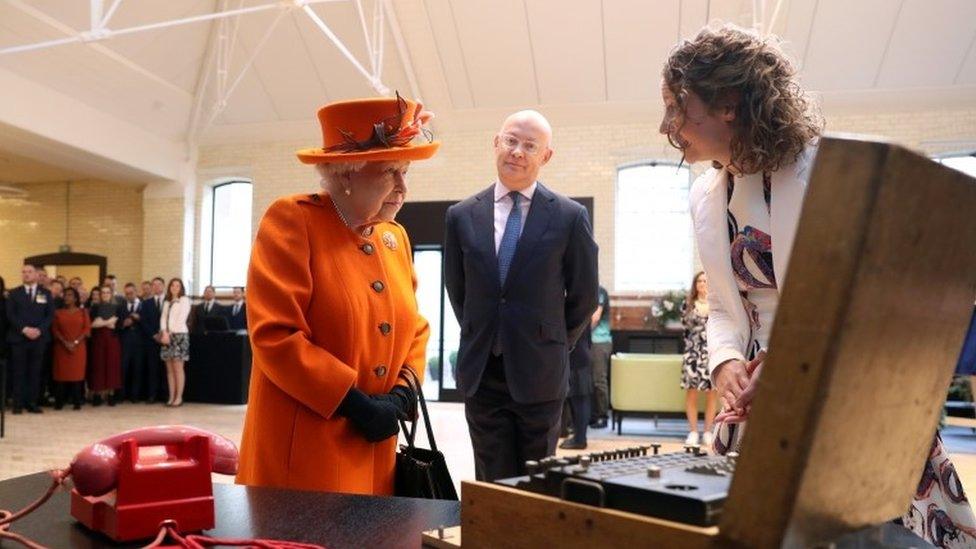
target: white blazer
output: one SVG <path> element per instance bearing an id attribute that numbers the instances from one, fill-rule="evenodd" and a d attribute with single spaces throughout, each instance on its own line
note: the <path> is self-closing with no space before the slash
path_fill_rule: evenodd
<path id="1" fill-rule="evenodd" d="M 711 168 L 695 180 L 690 191 L 690 207 L 700 259 L 708 281 L 709 316 L 706 326 L 709 358 L 708 367 L 710 375 L 717 366 L 731 359 L 744 360 L 751 334 L 750 324 L 733 274 L 727 219 L 728 194 L 727 185 L 728 171 L 724 168 L 720 170 Z M 802 206 L 809 174 L 816 152 L 816 144 L 807 147 L 795 163 L 782 168 L 771 175 L 770 212 L 771 244 L 775 277 L 779 290 L 784 287 L 788 263 Z"/>
<path id="2" fill-rule="evenodd" d="M 192 307 L 190 300 L 186 295 L 178 299 L 174 304 L 168 300 L 164 301 L 163 307 L 160 319 L 160 330 L 178 334 L 181 333 L 188 333 L 187 321 Z"/>

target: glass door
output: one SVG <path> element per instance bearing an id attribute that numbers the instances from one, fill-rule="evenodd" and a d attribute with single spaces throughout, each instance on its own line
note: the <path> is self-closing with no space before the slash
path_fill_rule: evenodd
<path id="1" fill-rule="evenodd" d="M 425 396 L 430 400 L 453 401 L 461 401 L 461 396 L 456 385 L 456 365 L 457 351 L 460 339 L 460 328 L 449 301 L 443 279 L 443 251 L 440 245 L 421 245 L 414 247 L 414 264 L 418 282 L 417 296 L 420 313 L 426 318 L 430 325 L 430 337 L 428 341 L 426 373 L 423 388 Z"/>

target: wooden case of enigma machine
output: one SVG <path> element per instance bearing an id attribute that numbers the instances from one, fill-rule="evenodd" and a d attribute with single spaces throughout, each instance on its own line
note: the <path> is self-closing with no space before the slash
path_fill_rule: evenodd
<path id="1" fill-rule="evenodd" d="M 810 547 L 834 541 L 846 535 L 888 523 L 906 512 L 922 472 L 976 296 L 976 180 L 897 145 L 826 136 L 821 142 L 811 174 L 761 382 L 727 494 L 698 525 L 610 508 L 583 504 L 499 484 L 462 482 L 461 527 L 425 534 L 425 543 L 440 547 L 490 548 L 699 547 Z"/>

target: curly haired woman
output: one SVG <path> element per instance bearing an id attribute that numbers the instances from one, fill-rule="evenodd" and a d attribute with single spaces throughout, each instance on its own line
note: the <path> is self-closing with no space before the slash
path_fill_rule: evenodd
<path id="1" fill-rule="evenodd" d="M 823 123 L 797 82 L 795 69 L 773 40 L 762 38 L 735 26 L 703 29 L 693 40 L 681 42 L 671 53 L 664 66 L 662 92 L 666 112 L 659 129 L 689 162 L 710 161 L 713 167 L 696 180 L 690 192 L 691 209 L 699 251 L 709 284 L 707 332 L 708 366 L 723 409 L 714 445 L 719 454 L 738 449 L 759 375 L 782 288 L 817 141 L 822 131 Z M 976 544 L 976 521 L 941 442 L 937 435 L 917 492 L 903 520 L 905 525 L 936 546 Z"/>

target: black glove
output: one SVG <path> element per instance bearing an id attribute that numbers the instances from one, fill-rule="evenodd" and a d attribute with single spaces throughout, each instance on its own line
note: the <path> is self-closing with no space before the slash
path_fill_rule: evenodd
<path id="1" fill-rule="evenodd" d="M 417 417 L 417 396 L 415 392 L 406 386 L 396 385 L 389 393 L 385 394 L 371 396 L 372 399 L 389 402 L 395 406 L 397 410 L 397 418 L 406 421 L 414 421 Z"/>
<path id="2" fill-rule="evenodd" d="M 398 434 L 399 430 L 398 419 L 398 410 L 395 404 L 387 400 L 372 398 L 354 387 L 347 394 L 337 409 L 337 413 L 349 419 L 369 442 L 378 442 Z"/>

